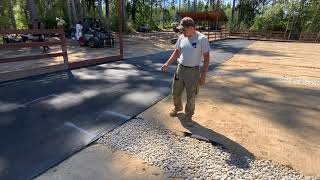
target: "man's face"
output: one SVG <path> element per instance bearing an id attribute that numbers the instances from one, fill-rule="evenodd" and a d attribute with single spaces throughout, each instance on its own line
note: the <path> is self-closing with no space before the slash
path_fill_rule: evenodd
<path id="1" fill-rule="evenodd" d="M 181 33 L 183 33 L 185 37 L 191 37 L 194 31 L 194 27 L 190 26 L 192 27 L 186 27 L 182 29 L 181 28 Z"/>

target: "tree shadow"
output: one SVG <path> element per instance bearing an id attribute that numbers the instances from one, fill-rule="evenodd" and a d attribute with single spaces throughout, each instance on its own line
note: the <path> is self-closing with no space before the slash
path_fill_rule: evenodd
<path id="1" fill-rule="evenodd" d="M 264 50 L 259 50 L 245 49 L 241 48 L 244 47 L 239 44 L 243 43 L 247 43 L 249 45 L 255 41 L 245 40 L 227 40 L 229 41 L 224 41 L 220 43 L 216 43 L 212 45 L 213 48 L 219 51 L 230 53 L 236 53 L 246 55 L 256 55 L 268 57 L 274 57 L 272 56 L 283 57 L 291 57 L 281 53 L 277 53 L 272 51 Z"/>
<path id="2" fill-rule="evenodd" d="M 261 114 L 263 116 L 277 124 L 279 124 L 286 129 L 314 142 L 314 137 L 309 137 L 308 138 L 308 133 L 315 134 L 319 134 L 320 130 L 320 126 L 311 126 L 308 121 L 303 121 L 303 118 L 307 118 L 317 120 L 316 114 L 320 115 L 320 108 L 319 104 L 320 98 L 320 91 L 316 88 L 298 87 L 290 86 L 290 82 L 287 82 L 281 78 L 261 76 L 254 74 L 257 71 L 253 69 L 237 69 L 235 70 L 224 70 L 220 73 L 219 71 L 213 71 L 209 76 L 214 77 L 222 78 L 224 81 L 215 81 L 207 84 L 206 88 L 210 90 L 210 94 L 218 100 L 224 103 L 235 105 L 239 107 L 245 107 L 258 110 Z M 245 78 L 246 80 L 242 82 L 239 82 L 231 78 Z M 317 139 L 320 137 L 315 137 Z"/>
<path id="3" fill-rule="evenodd" d="M 188 136 L 196 136 L 194 137 L 200 136 L 200 139 L 204 138 L 204 139 L 208 140 L 214 145 L 216 145 L 221 146 L 222 150 L 227 152 L 230 153 L 230 158 L 225 162 L 232 166 L 236 166 L 238 168 L 244 169 L 248 169 L 250 166 L 250 162 L 255 160 L 255 158 L 254 154 L 249 151 L 245 148 L 236 142 L 230 139 L 225 136 L 214 131 L 199 124 L 193 120 L 192 122 L 193 126 L 188 126 L 186 122 L 185 114 L 183 113 L 179 113 L 177 117 L 178 117 L 182 126 L 191 132 L 191 134 L 185 133 Z"/>

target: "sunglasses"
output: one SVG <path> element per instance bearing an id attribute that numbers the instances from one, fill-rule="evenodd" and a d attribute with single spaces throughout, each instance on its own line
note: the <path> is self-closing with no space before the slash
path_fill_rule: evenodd
<path id="1" fill-rule="evenodd" d="M 184 28 L 180 30 L 180 33 L 183 33 L 188 29 Z"/>

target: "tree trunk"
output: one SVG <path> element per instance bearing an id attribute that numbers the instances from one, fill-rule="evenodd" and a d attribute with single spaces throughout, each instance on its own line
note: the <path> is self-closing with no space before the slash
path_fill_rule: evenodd
<path id="1" fill-rule="evenodd" d="M 80 19 L 84 18 L 83 9 L 83 7 L 80 1 L 81 0 L 74 0 L 75 2 L 75 6 L 77 10 L 78 14 L 76 15 L 78 15 L 78 19 Z"/>
<path id="2" fill-rule="evenodd" d="M 305 7 L 305 4 L 306 0 L 301 0 L 300 5 L 299 20 L 299 26 L 300 24 L 299 30 L 302 31 L 303 29 L 304 20 L 302 16 L 303 16 L 304 11 Z"/>
<path id="3" fill-rule="evenodd" d="M 3 2 L 4 1 L 0 0 L 0 16 L 3 17 L 4 17 L 4 7 Z"/>
<path id="4" fill-rule="evenodd" d="M 150 19 L 148 20 L 152 21 L 153 17 L 152 19 L 153 15 L 153 0 L 150 0 Z"/>
<path id="5" fill-rule="evenodd" d="M 110 16 L 110 11 L 109 4 L 109 0 L 105 0 L 106 7 L 105 8 L 106 16 L 109 20 Z"/>
<path id="6" fill-rule="evenodd" d="M 76 10 L 75 1 L 74 0 L 70 0 L 71 4 L 71 8 L 73 19 L 73 23 L 71 24 L 74 24 L 78 22 L 78 20 Z"/>
<path id="7" fill-rule="evenodd" d="M 100 18 L 103 16 L 102 13 L 102 0 L 98 0 L 98 14 Z"/>
<path id="8" fill-rule="evenodd" d="M 195 13 L 197 9 L 196 8 L 197 4 L 197 0 L 194 0 L 194 5 L 193 10 Z"/>
<path id="9" fill-rule="evenodd" d="M 210 0 L 210 5 L 213 11 L 215 9 L 214 4 L 215 4 L 215 0 Z"/>
<path id="10" fill-rule="evenodd" d="M 29 21 L 33 28 L 37 28 L 38 24 L 37 26 L 38 20 L 38 15 L 37 10 L 35 5 L 34 0 L 27 0 L 27 4 L 30 15 L 30 17 Z"/>
<path id="11" fill-rule="evenodd" d="M 238 22 L 237 23 L 238 27 L 238 31 L 240 28 L 241 20 L 241 16 L 242 10 L 241 12 L 242 4 L 242 0 L 239 0 L 238 14 Z"/>
<path id="12" fill-rule="evenodd" d="M 136 20 L 136 1 L 138 0 L 132 0 L 132 9 L 131 10 L 132 20 L 135 24 Z"/>
<path id="13" fill-rule="evenodd" d="M 235 1 L 237 0 L 233 0 L 232 9 L 231 23 L 233 23 L 234 19 L 235 7 Z"/>
<path id="14" fill-rule="evenodd" d="M 11 22 L 13 28 L 16 29 L 16 22 L 13 10 L 13 0 L 9 0 L 8 4 L 9 6 L 9 14 Z"/>
<path id="15" fill-rule="evenodd" d="M 70 0 L 68 0 L 67 2 L 68 16 L 70 26 L 72 23 L 72 17 L 71 8 L 71 4 Z"/>
<path id="16" fill-rule="evenodd" d="M 85 1 L 82 1 L 82 2 L 83 16 L 86 17 L 87 15 L 88 10 L 87 9 L 87 5 Z"/>
<path id="17" fill-rule="evenodd" d="M 123 26 L 123 31 L 126 32 L 127 30 L 127 21 L 128 23 L 127 19 L 126 8 L 125 9 L 126 5 L 126 0 L 122 0 L 122 14 L 123 22 L 122 20 L 123 24 L 122 22 Z"/>

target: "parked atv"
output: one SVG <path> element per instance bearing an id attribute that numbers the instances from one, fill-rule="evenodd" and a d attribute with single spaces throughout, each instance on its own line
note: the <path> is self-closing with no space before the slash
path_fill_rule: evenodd
<path id="1" fill-rule="evenodd" d="M 93 48 L 98 47 L 107 47 L 105 46 L 113 47 L 114 45 L 114 37 L 112 33 L 113 32 L 109 32 L 102 28 L 101 22 L 99 20 L 91 18 L 86 18 L 88 19 L 84 19 L 82 34 L 83 35 L 79 38 L 79 42 L 80 46 L 89 46 Z"/>

